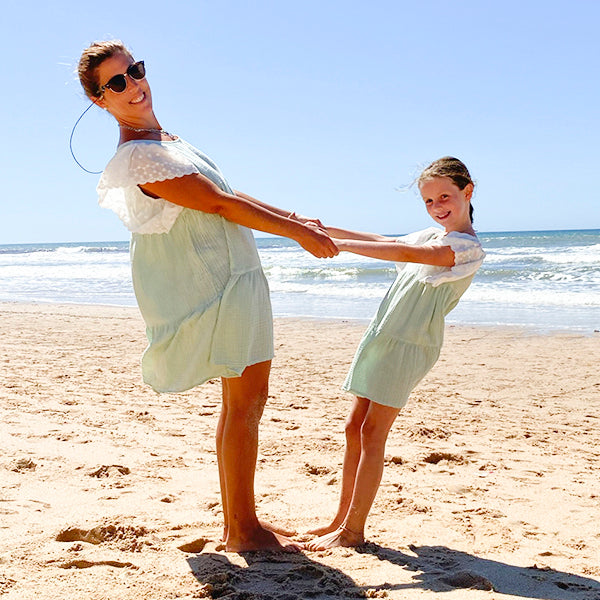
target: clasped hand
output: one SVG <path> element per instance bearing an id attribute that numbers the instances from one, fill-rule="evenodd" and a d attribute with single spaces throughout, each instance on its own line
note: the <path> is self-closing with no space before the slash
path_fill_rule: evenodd
<path id="1" fill-rule="evenodd" d="M 289 217 L 301 223 L 310 230 L 313 234 L 310 238 L 305 241 L 300 242 L 303 248 L 318 258 L 330 258 L 338 254 L 339 250 L 329 235 L 325 227 L 319 219 L 309 218 L 292 212 Z"/>

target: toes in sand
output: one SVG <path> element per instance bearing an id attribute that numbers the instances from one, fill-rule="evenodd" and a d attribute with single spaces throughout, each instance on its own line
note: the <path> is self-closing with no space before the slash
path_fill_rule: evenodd
<path id="1" fill-rule="evenodd" d="M 304 545 L 287 537 L 262 528 L 250 536 L 242 539 L 232 539 L 229 537 L 226 543 L 226 550 L 229 552 L 275 551 L 292 552 L 298 552 L 304 549 Z"/>
<path id="2" fill-rule="evenodd" d="M 337 530 L 341 525 L 332 523 L 330 525 L 315 528 L 305 531 L 309 535 L 314 535 L 320 537 L 333 532 Z"/>
<path id="3" fill-rule="evenodd" d="M 307 549 L 312 551 L 323 550 L 336 547 L 354 547 L 359 546 L 364 543 L 364 537 L 362 534 L 351 531 L 343 527 L 340 527 L 332 532 L 321 536 L 305 545 Z"/>

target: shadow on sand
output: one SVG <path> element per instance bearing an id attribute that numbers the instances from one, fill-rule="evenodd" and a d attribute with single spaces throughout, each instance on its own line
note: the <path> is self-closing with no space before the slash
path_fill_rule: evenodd
<path id="1" fill-rule="evenodd" d="M 411 583 L 381 586 L 380 589 L 396 590 L 407 589 L 421 589 L 442 592 L 457 588 L 489 590 L 497 593 L 532 599 L 547 600 L 600 599 L 600 582 L 594 579 L 546 568 L 530 567 L 520 567 L 482 558 L 460 551 L 441 546 L 410 546 L 410 550 L 417 556 L 412 556 L 399 551 L 369 543 L 357 550 L 416 572 Z"/>
<path id="2" fill-rule="evenodd" d="M 203 552 L 187 559 L 193 575 L 204 587 L 204 597 L 233 600 L 304 600 L 309 598 L 328 599 L 379 597 L 383 591 L 418 589 L 441 593 L 459 589 L 477 589 L 535 600 L 596 600 L 600 598 L 600 581 L 547 568 L 513 566 L 505 563 L 479 558 L 470 554 L 440 546 L 410 546 L 414 555 L 369 543 L 356 550 L 360 553 L 372 555 L 378 559 L 414 572 L 411 581 L 400 583 L 375 583 L 371 586 L 357 586 L 353 579 L 341 571 L 312 560 L 306 554 L 270 553 L 245 553 L 239 556 L 245 565 L 233 563 L 226 554 Z"/>
<path id="3" fill-rule="evenodd" d="M 208 552 L 204 552 L 188 559 L 188 563 L 195 577 L 205 588 L 211 598 L 226 598 L 230 600 L 303 600 L 307 598 L 332 599 L 365 597 L 364 592 L 356 586 L 355 582 L 341 571 L 313 561 L 303 553 L 273 553 L 261 552 L 241 554 L 241 558 L 247 563 L 246 567 L 232 563 L 226 555 Z"/>

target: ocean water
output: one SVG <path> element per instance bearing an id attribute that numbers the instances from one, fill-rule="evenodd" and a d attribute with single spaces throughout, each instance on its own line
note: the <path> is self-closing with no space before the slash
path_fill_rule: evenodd
<path id="1" fill-rule="evenodd" d="M 522 326 L 544 331 L 564 330 L 591 333 L 600 329 L 600 230 L 574 231 L 499 232 L 478 234 L 488 255 L 473 283 L 446 322 L 453 324 Z M 396 275 L 394 264 L 345 253 L 328 260 L 313 258 L 292 241 L 282 238 L 258 238 L 257 243 L 270 288 L 275 316 L 369 320 Z M 83 243 L 0 245 L 0 301 L 97 304 L 135 306 L 135 299 L 131 283 L 127 242 Z"/>

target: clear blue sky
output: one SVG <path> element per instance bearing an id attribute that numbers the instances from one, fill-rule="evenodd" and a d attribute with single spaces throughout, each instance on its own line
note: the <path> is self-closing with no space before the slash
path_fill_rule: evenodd
<path id="1" fill-rule="evenodd" d="M 273 204 L 320 218 L 328 224 L 387 233 L 406 232 L 431 225 L 415 190 L 399 192 L 427 162 L 449 153 L 465 160 L 478 184 L 474 203 L 477 228 L 481 231 L 599 228 L 600 58 L 600 4 L 597 0 L 407 1 L 304 0 L 300 2 L 221 0 L 118 2 L 31 2 L 4 0 L 0 44 L 3 57 L 1 106 L 3 117 L 2 171 L 4 178 L 0 243 L 126 240 L 128 233 L 113 214 L 98 207 L 95 189 L 98 177 L 81 171 L 70 157 L 68 143 L 71 127 L 88 104 L 73 73 L 81 50 L 94 40 L 120 38 L 132 49 L 136 58 L 145 60 L 156 113 L 164 128 L 183 137 L 210 155 L 221 167 L 232 186 Z M 101 170 L 114 152 L 118 131 L 113 121 L 94 107 L 83 119 L 73 139 L 78 159 L 90 170 Z"/>

